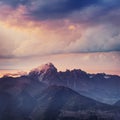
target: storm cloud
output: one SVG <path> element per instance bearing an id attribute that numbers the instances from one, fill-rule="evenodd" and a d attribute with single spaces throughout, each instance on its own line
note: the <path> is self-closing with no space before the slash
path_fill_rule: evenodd
<path id="1" fill-rule="evenodd" d="M 75 0 L 77 1 L 71 0 L 51 0 L 53 1 L 47 0 L 34 0 L 36 1 L 30 0 L 2 0 L 0 1 L 1 5 L 7 5 L 12 7 L 15 9 L 21 5 L 25 6 L 26 8 L 27 13 L 25 15 L 31 18 L 31 19 L 38 20 L 45 20 L 64 19 L 62 18 L 73 19 L 68 17 L 71 16 L 71 13 L 74 17 L 74 13 L 78 12 L 79 13 L 86 11 L 86 9 L 89 9 L 88 13 L 92 12 L 88 16 L 91 16 L 91 19 L 92 17 L 94 22 L 95 22 L 94 20 L 98 21 L 101 20 L 101 18 L 108 14 L 109 15 L 113 13 L 113 11 L 116 11 L 118 14 L 117 10 L 119 9 L 120 1 L 118 0 L 98 0 Z M 81 14 L 76 15 L 75 13 L 76 20 L 80 21 L 83 20 L 83 16 L 81 16 Z M 86 16 L 87 18 L 87 15 L 88 14 L 83 14 Z M 102 19 L 103 21 L 106 18 Z M 114 14 L 115 16 L 117 15 L 115 14 Z M 91 21 L 90 18 L 89 20 Z"/>

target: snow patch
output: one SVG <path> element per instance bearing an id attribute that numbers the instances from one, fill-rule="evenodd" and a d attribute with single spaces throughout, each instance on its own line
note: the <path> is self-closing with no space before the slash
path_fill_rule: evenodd
<path id="1" fill-rule="evenodd" d="M 93 78 L 92 74 L 90 77 L 89 75 L 89 78 Z"/>
<path id="2" fill-rule="evenodd" d="M 109 76 L 104 76 L 105 80 L 106 79 L 112 78 Z"/>

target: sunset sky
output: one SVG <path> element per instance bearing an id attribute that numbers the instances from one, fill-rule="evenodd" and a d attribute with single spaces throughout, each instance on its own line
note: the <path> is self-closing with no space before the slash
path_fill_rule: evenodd
<path id="1" fill-rule="evenodd" d="M 45 63 L 51 62 L 60 70 L 79 68 L 91 73 L 104 72 L 110 74 L 116 74 L 120 75 L 120 12 L 120 0 L 0 0 L 0 75 L 11 72 L 26 71 Z"/>

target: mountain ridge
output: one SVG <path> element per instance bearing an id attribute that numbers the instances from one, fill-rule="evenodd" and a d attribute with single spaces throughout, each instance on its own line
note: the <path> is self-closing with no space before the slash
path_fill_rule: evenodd
<path id="1" fill-rule="evenodd" d="M 56 67 L 51 63 L 46 63 L 46 64 L 33 69 L 26 75 L 22 75 L 23 77 L 25 76 L 37 82 L 43 83 L 49 86 L 50 85 L 55 85 L 64 86 L 70 88 L 74 90 L 82 95 L 86 96 L 93 99 L 97 100 L 97 101 L 109 104 L 113 104 L 120 100 L 120 88 L 119 90 L 120 82 L 120 76 L 116 75 L 110 75 L 103 73 L 91 74 L 81 70 L 82 69 L 76 69 L 63 71 L 58 71 Z M 4 77 L 0 79 L 6 78 L 5 79 L 9 78 L 9 76 L 4 76 Z M 12 79 L 11 75 L 10 78 Z"/>
<path id="2" fill-rule="evenodd" d="M 114 102 L 119 101 L 120 99 L 119 92 L 120 94 L 119 88 L 120 80 L 118 76 L 106 76 L 106 74 L 89 74 L 81 70 L 68 70 L 65 72 L 58 72 L 56 68 L 51 64 L 46 64 L 45 67 L 40 67 L 36 73 L 36 69 L 27 75 L 22 76 L 18 77 L 10 77 L 6 76 L 0 79 L 0 119 L 3 120 L 39 120 L 67 120 L 65 119 L 72 120 L 84 120 L 82 119 L 88 120 L 95 119 L 114 120 L 118 120 L 120 117 L 120 107 L 115 105 L 110 105 L 112 104 L 108 101 L 114 98 Z M 105 100 L 105 102 L 102 101 Z"/>
<path id="3" fill-rule="evenodd" d="M 57 68 L 51 63 L 47 64 L 44 65 L 47 66 L 47 70 L 44 71 L 37 69 L 30 71 L 28 75 L 31 78 L 47 84 L 50 85 L 60 85 L 68 87 L 76 91 L 85 96 L 90 97 L 98 101 L 103 101 L 101 102 L 113 104 L 119 99 L 120 99 L 120 95 L 117 94 L 120 92 L 119 85 L 120 87 L 120 76 L 116 75 L 109 75 L 104 73 L 90 74 L 80 69 L 67 70 L 63 72 L 59 71 L 57 71 Z"/>

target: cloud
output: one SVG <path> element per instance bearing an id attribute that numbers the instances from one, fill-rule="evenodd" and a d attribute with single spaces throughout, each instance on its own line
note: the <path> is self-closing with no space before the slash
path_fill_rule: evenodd
<path id="1" fill-rule="evenodd" d="M 64 65 L 64 68 L 81 68 L 87 71 L 91 71 L 91 67 L 93 70 L 93 72 L 101 72 L 105 71 L 109 73 L 115 73 L 119 74 L 120 72 L 119 66 L 120 56 L 120 7 L 120 0 L 51 0 L 53 1 L 47 0 L 0 0 L 0 12 L 1 10 L 0 19 L 0 65 L 2 69 L 14 69 L 18 68 L 23 69 L 29 69 L 42 63 L 49 62 L 55 63 L 61 70 Z"/>
<path id="2" fill-rule="evenodd" d="M 50 0 L 42 1 L 43 2 L 36 0 L 38 1 L 33 2 L 35 6 L 35 7 L 32 8 L 32 5 L 30 9 L 32 9 L 29 12 L 31 16 L 32 16 L 37 20 L 55 19 L 57 19 L 64 18 L 70 14 L 75 11 L 80 10 L 91 5 L 93 5 L 97 3 L 99 1 L 97 0 L 91 0 L 93 1 L 85 0 L 76 1 L 70 0 L 65 0 L 57 1 L 59 0 L 48 1 Z"/>
<path id="3" fill-rule="evenodd" d="M 120 19 L 120 13 L 119 15 L 120 7 L 119 9 L 120 1 L 118 0 L 97 0 L 80 0 L 75 1 L 71 0 L 60 0 L 62 1 L 55 0 L 51 1 L 47 0 L 46 1 L 42 0 L 30 1 L 25 4 L 26 8 L 26 14 L 24 15 L 30 19 L 39 21 L 50 20 L 48 21 L 52 20 L 52 21 L 61 19 L 62 20 L 66 19 L 73 20 L 73 17 L 77 22 L 81 23 L 81 22 L 86 24 L 87 23 L 97 24 L 106 22 L 110 22 L 114 24 L 118 24 Z M 87 18 L 87 20 L 85 19 L 83 18 Z"/>
<path id="4" fill-rule="evenodd" d="M 72 0 L 60 0 L 62 1 L 54 0 L 53 1 L 47 0 L 34 0 L 36 1 L 30 0 L 0 0 L 0 6 L 1 13 L 0 18 L 0 22 L 5 23 L 0 25 L 0 38 L 1 36 L 0 43 L 0 56 L 4 58 L 18 57 L 33 56 L 39 56 L 51 54 L 71 53 L 90 52 L 103 52 L 116 51 L 120 51 L 120 44 L 119 40 L 120 34 L 120 29 L 119 25 L 120 17 L 119 0 L 91 0 L 80 0 L 76 1 Z"/>
<path id="5" fill-rule="evenodd" d="M 69 30 L 71 28 L 71 26 L 69 26 L 67 31 L 64 33 L 62 33 L 62 31 L 57 32 L 55 31 L 52 32 L 46 31 L 41 34 L 43 36 L 39 37 L 36 33 L 36 36 L 38 36 L 36 40 L 34 37 L 35 37 L 34 34 L 31 38 L 31 40 L 27 40 L 22 43 L 15 49 L 14 54 L 18 56 L 40 56 L 54 54 L 74 53 L 81 53 L 85 52 L 89 53 L 94 52 L 107 52 L 116 51 L 120 51 L 120 39 L 119 41 L 120 35 L 120 29 L 108 24 L 109 25 L 103 25 L 95 26 L 88 28 L 83 31 L 80 32 L 79 28 L 74 28 L 74 31 L 72 25 L 72 29 L 73 30 Z M 49 34 L 47 37 L 45 36 L 46 32 L 49 32 Z M 34 47 L 34 51 L 33 49 Z"/>
<path id="6" fill-rule="evenodd" d="M 3 31 L 6 30 L 2 26 L 0 26 L 1 28 L 0 28 L 0 58 L 12 58 L 13 57 L 12 52 L 14 50 L 14 42 L 10 42 L 10 41 L 13 41 L 9 38 L 9 34 L 7 34 L 7 32 Z M 8 36 L 7 36 L 8 35 Z"/>
<path id="7" fill-rule="evenodd" d="M 61 71 L 68 69 L 81 69 L 86 71 L 90 73 L 96 73 L 101 72 L 101 73 L 105 72 L 111 74 L 119 74 L 120 76 L 120 69 L 119 65 L 120 57 L 120 52 L 111 52 L 103 53 L 105 52 L 100 52 L 98 53 L 90 53 L 72 54 L 63 54 L 51 55 L 40 57 L 33 57 L 22 59 L 14 60 L 16 59 L 8 60 L 4 60 L 2 63 L 0 59 L 0 65 L 2 70 L 0 70 L 0 73 L 5 74 L 6 72 L 6 70 L 8 74 L 9 73 L 13 71 L 16 73 L 16 71 L 28 71 L 34 68 L 46 63 L 51 62 L 59 69 L 57 70 L 63 70 Z M 10 69 L 8 70 L 6 69 Z"/>
<path id="8" fill-rule="evenodd" d="M 66 50 L 70 52 L 79 52 L 77 53 L 82 52 L 105 52 L 116 51 L 120 51 L 120 38 L 119 40 L 120 36 L 120 28 L 118 28 L 108 24 L 109 25 L 101 25 L 88 28 L 81 37 L 74 42 L 73 42 L 66 47 Z"/>
<path id="9" fill-rule="evenodd" d="M 47 0 L 38 0 L 32 1 L 34 0 L 1 0 L 0 2 L 0 6 L 2 7 L 7 5 L 7 6 L 11 7 L 14 11 L 9 10 L 8 13 L 6 13 L 9 16 L 12 11 L 13 15 L 15 11 L 19 9 L 22 5 L 25 8 L 22 14 L 20 15 L 25 19 L 27 19 L 35 21 L 43 21 L 48 20 L 49 22 L 51 21 L 69 19 L 67 20 L 74 21 L 80 23 L 98 24 L 100 23 L 109 22 L 115 24 L 119 24 L 120 17 L 119 12 L 120 14 L 120 7 L 119 9 L 120 1 L 118 0 L 79 0 L 75 1 L 71 0 L 51 0 L 53 1 Z M 4 7 L 1 14 L 6 12 L 5 11 Z"/>
<path id="10" fill-rule="evenodd" d="M 85 24 L 92 25 L 107 24 L 109 23 L 113 25 L 118 26 L 120 25 L 119 20 L 120 22 L 120 11 L 119 4 L 120 6 L 120 1 L 116 1 L 118 0 L 110 2 L 109 0 L 109 2 L 106 0 L 106 2 L 102 2 L 102 4 L 97 4 L 92 6 L 86 7 L 86 8 L 79 11 L 76 11 L 69 16 L 69 19 L 73 22 L 75 22 Z"/>
<path id="11" fill-rule="evenodd" d="M 92 26 L 88 26 L 84 28 L 84 27 L 77 24 L 71 24 L 68 22 L 66 23 L 62 23 L 65 25 L 59 28 L 59 29 L 53 26 L 51 27 L 45 27 L 44 29 L 44 25 L 40 27 L 23 28 L 15 27 L 16 28 L 9 26 L 1 25 L 0 33 L 1 37 L 0 41 L 1 45 L 0 48 L 0 52 L 1 58 L 22 58 L 38 56 L 44 56 L 56 54 L 73 53 L 78 53 L 89 52 L 87 53 L 96 52 L 103 52 L 120 51 L 120 39 L 119 41 L 120 35 L 120 28 L 109 24 L 103 24 Z"/>
<path id="12" fill-rule="evenodd" d="M 1 5 L 8 5 L 14 8 L 18 7 L 20 5 L 25 5 L 29 4 L 30 0 L 0 0 Z"/>

